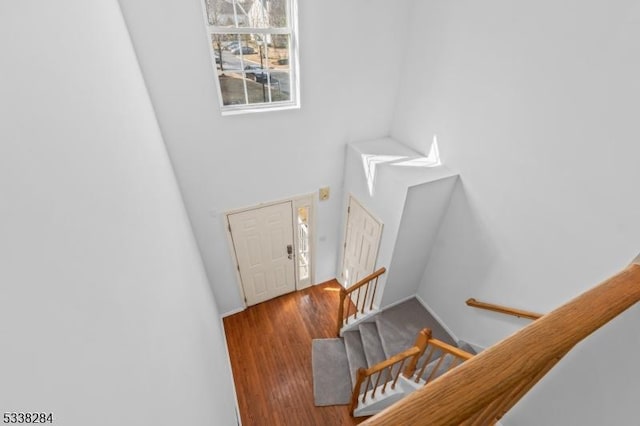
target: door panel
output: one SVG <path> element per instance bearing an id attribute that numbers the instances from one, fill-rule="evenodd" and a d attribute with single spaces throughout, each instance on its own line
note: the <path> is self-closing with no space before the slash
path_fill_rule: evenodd
<path id="1" fill-rule="evenodd" d="M 247 305 L 250 306 L 295 290 L 295 271 L 293 258 L 288 258 L 287 245 L 293 245 L 293 233 L 292 210 L 291 202 L 277 204 L 228 215 L 232 239 Z"/>
<path id="2" fill-rule="evenodd" d="M 382 229 L 382 224 L 379 222 L 352 197 L 350 197 L 349 204 L 346 230 L 343 260 L 343 265 L 341 273 L 343 284 L 346 288 L 356 283 L 361 279 L 374 272 Z"/>
<path id="3" fill-rule="evenodd" d="M 267 292 L 266 282 L 264 273 L 255 273 L 252 278 L 253 282 L 253 288 L 255 296 L 258 298 L 266 296 Z"/>

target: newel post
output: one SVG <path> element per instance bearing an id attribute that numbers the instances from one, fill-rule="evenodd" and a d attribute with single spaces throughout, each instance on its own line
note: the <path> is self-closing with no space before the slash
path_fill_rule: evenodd
<path id="1" fill-rule="evenodd" d="M 351 416 L 353 416 L 355 409 L 358 405 L 358 401 L 362 384 L 367 376 L 367 370 L 364 368 L 358 368 L 356 376 L 356 381 L 353 389 L 349 407 L 349 412 Z M 365 389 L 365 393 L 369 390 Z M 369 385 L 367 382 L 367 388 Z"/>
<path id="2" fill-rule="evenodd" d="M 428 328 L 424 328 L 419 332 L 415 342 L 414 346 L 419 348 L 420 350 L 417 354 L 413 356 L 405 369 L 404 374 L 405 377 L 410 378 L 414 374 L 417 367 L 417 363 L 424 353 L 429 341 L 432 337 L 432 331 Z"/>
<path id="3" fill-rule="evenodd" d="M 339 299 L 340 299 L 338 312 L 337 327 L 337 336 L 340 336 L 340 331 L 342 327 L 344 319 L 344 302 L 346 298 L 346 291 L 341 285 L 340 290 Z"/>

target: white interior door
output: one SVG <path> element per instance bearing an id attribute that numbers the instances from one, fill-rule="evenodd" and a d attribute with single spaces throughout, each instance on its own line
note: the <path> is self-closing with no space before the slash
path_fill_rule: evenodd
<path id="1" fill-rule="evenodd" d="M 289 292 L 295 291 L 296 287 L 293 248 L 294 243 L 293 235 L 292 205 L 290 201 L 227 215 L 239 272 L 247 306 L 250 306 Z"/>
<path id="2" fill-rule="evenodd" d="M 342 266 L 341 277 L 344 287 L 347 288 L 373 272 L 379 247 L 382 229 L 382 224 L 375 218 L 358 202 L 351 196 L 349 200 Z"/>

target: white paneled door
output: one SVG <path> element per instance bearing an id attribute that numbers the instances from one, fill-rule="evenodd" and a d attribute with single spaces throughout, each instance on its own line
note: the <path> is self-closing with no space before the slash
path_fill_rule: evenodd
<path id="1" fill-rule="evenodd" d="M 291 201 L 281 203 L 267 206 L 228 215 L 229 226 L 247 307 L 296 290 L 294 251 L 294 232 Z"/>
<path id="2" fill-rule="evenodd" d="M 349 200 L 342 266 L 341 277 L 342 283 L 346 289 L 356 283 L 361 279 L 374 272 L 374 269 L 381 237 L 382 228 L 382 224 L 367 211 L 352 195 Z"/>

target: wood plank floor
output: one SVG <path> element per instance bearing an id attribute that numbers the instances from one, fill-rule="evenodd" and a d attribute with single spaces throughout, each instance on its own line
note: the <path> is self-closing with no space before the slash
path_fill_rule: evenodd
<path id="1" fill-rule="evenodd" d="M 318 407 L 314 406 L 311 361 L 311 341 L 315 338 L 335 337 L 335 331 L 339 298 L 339 284 L 334 280 L 253 306 L 240 313 L 224 318 L 224 325 L 243 426 L 265 426 L 278 425 L 305 426 L 310 425 L 327 426 L 353 425 L 358 424 L 365 419 L 354 419 L 348 413 L 347 406 Z"/>

